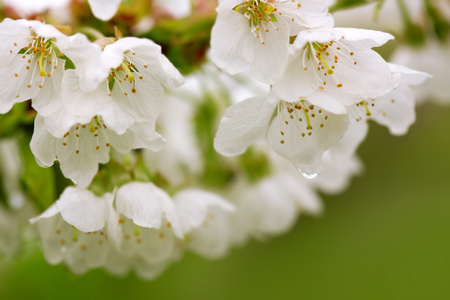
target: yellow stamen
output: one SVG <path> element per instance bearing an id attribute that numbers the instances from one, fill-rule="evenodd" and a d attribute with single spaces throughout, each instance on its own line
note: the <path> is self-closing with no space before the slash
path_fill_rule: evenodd
<path id="1" fill-rule="evenodd" d="M 137 225 L 135 225 L 135 230 L 134 234 L 135 236 L 139 236 L 139 226 Z"/>
<path id="2" fill-rule="evenodd" d="M 124 63 L 123 64 L 123 61 L 121 65 L 126 72 L 128 76 L 128 79 L 130 83 L 134 81 L 135 80 L 134 76 L 133 76 L 131 71 L 128 66 Z"/>
<path id="3" fill-rule="evenodd" d="M 307 125 L 306 129 L 308 130 L 312 130 L 313 128 L 311 124 L 310 120 L 306 107 L 304 103 L 304 101 L 301 101 L 303 105 L 303 109 L 307 123 Z"/>
<path id="4" fill-rule="evenodd" d="M 322 55 L 323 54 L 319 52 L 319 58 L 323 63 L 327 69 L 328 71 L 326 72 L 330 75 L 334 73 L 334 72 L 330 67 Z"/>

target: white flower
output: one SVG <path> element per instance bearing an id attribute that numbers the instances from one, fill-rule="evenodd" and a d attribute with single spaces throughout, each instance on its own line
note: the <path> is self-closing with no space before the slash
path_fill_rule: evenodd
<path id="1" fill-rule="evenodd" d="M 98 63 L 97 70 L 91 78 L 94 82 L 89 89 L 83 87 L 83 79 L 75 72 L 67 71 L 63 81 L 62 100 L 68 114 L 53 118 L 55 122 L 49 129 L 57 137 L 64 135 L 75 123 L 86 123 L 96 116 L 102 116 L 106 125 L 112 129 L 118 134 L 122 134 L 136 122 L 144 121 L 148 122 L 154 126 L 155 122 L 161 111 L 164 98 L 164 90 L 162 86 L 175 87 L 181 85 L 184 81 L 183 77 L 161 52 L 161 48 L 150 40 L 129 37 L 121 39 L 111 44 L 106 45 L 101 55 L 102 60 Z"/>
<path id="2" fill-rule="evenodd" d="M 117 230 L 117 217 L 112 206 L 113 198 L 113 194 L 106 194 L 102 197 L 96 197 L 92 192 L 72 187 L 68 187 L 63 193 L 58 201 L 39 216 L 30 220 L 32 224 L 37 223 L 38 229 L 42 239 L 44 250 L 44 256 L 49 263 L 54 264 L 64 261 L 74 273 L 81 274 L 92 268 L 96 268 L 102 266 L 106 263 L 108 255 L 112 248 L 118 246 L 118 242 L 114 234 Z"/>
<path id="3" fill-rule="evenodd" d="M 174 200 L 186 238 L 187 244 L 187 249 L 208 258 L 220 258 L 227 254 L 230 246 L 231 238 L 231 227 L 229 214 L 234 211 L 234 207 L 216 194 L 196 189 L 182 190 L 174 196 Z"/>
<path id="4" fill-rule="evenodd" d="M 31 99 L 33 107 L 42 115 L 47 116 L 55 112 L 59 107 L 61 82 L 68 57 L 74 63 L 77 75 L 83 78 L 83 82 L 90 79 L 91 68 L 92 62 L 100 60 L 100 48 L 88 41 L 86 37 L 80 34 L 68 37 L 58 31 L 55 27 L 35 21 L 4 19 L 0 25 L 0 31 L 2 38 L 0 49 L 0 54 L 2 58 L 0 62 L 0 73 L 2 74 L 0 87 L 3 93 L 0 103 L 0 113 L 7 113 L 15 103 Z"/>
<path id="5" fill-rule="evenodd" d="M 278 172 L 277 174 L 265 179 L 254 185 L 250 185 L 238 186 L 236 191 L 232 194 L 235 200 L 236 212 L 233 217 L 232 224 L 234 228 L 234 241 L 238 244 L 243 244 L 249 235 L 262 239 L 268 236 L 279 235 L 284 233 L 291 229 L 295 222 L 300 212 L 305 212 L 315 214 L 321 212 L 321 204 L 318 197 L 301 179 L 296 177 L 289 173 Z"/>
<path id="6" fill-rule="evenodd" d="M 247 66 L 251 66 L 252 72 L 258 80 L 267 83 L 273 83 L 281 74 L 287 60 L 289 41 L 290 36 L 297 35 L 301 29 L 328 26 L 332 26 L 333 21 L 326 11 L 326 7 L 313 1 L 282 1 L 276 0 L 272 1 L 258 0 L 254 1 L 226 0 L 220 1 L 217 10 L 218 15 L 211 34 L 211 55 L 213 62 L 226 71 L 233 74 L 243 71 Z"/>
<path id="7" fill-rule="evenodd" d="M 291 54 L 284 74 L 276 84 L 275 87 L 281 98 L 287 101 L 294 102 L 304 97 L 308 97 L 309 102 L 331 112 L 341 114 L 346 112 L 345 106 L 352 105 L 364 99 L 379 96 L 388 92 L 393 88 L 393 82 L 388 65 L 381 56 L 370 48 L 381 46 L 394 36 L 382 32 L 350 28 L 323 28 L 321 29 L 309 30 L 300 32 L 291 48 Z"/>
<path id="8" fill-rule="evenodd" d="M 109 160 L 109 148 L 112 147 L 120 153 L 124 154 L 128 153 L 131 149 L 146 148 L 155 151 L 159 151 L 164 143 L 164 139 L 154 131 L 154 126 L 146 122 L 136 123 L 132 126 L 124 133 L 119 135 L 114 131 L 108 128 L 102 118 L 96 116 L 86 123 L 78 123 L 74 125 L 62 136 L 57 138 L 49 132 L 43 117 L 37 115 L 35 122 L 35 127 L 30 146 L 38 164 L 42 167 L 48 167 L 52 165 L 55 160 L 59 161 L 62 172 L 64 176 L 73 180 L 79 187 L 84 188 L 88 186 L 97 172 L 99 163 L 107 163 Z"/>
<path id="9" fill-rule="evenodd" d="M 348 127 L 348 114 L 333 114 L 311 104 L 305 100 L 294 102 L 286 102 L 277 97 L 276 93 L 272 93 L 267 97 L 258 97 L 245 100 L 228 108 L 221 121 L 214 143 L 215 149 L 224 156 L 234 156 L 243 153 L 249 145 L 262 138 L 267 134 L 272 148 L 280 155 L 287 159 L 301 172 L 307 176 L 313 176 L 321 171 L 322 167 L 320 159 L 323 152 L 340 140 Z M 275 109 L 277 109 L 277 115 L 271 120 Z"/>
<path id="10" fill-rule="evenodd" d="M 95 17 L 103 21 L 107 21 L 111 19 L 116 13 L 120 5 L 122 0 L 88 0 L 88 2 Z"/>
<path id="11" fill-rule="evenodd" d="M 70 0 L 38 0 L 40 1 L 32 0 L 3 0 L 3 5 L 6 6 L 11 7 L 22 17 L 37 15 L 41 14 L 48 10 L 55 10 L 60 9 L 65 7 L 69 4 Z"/>
<path id="12" fill-rule="evenodd" d="M 415 96 L 410 86 L 416 86 L 422 84 L 430 75 L 426 73 L 414 70 L 394 64 L 389 64 L 391 70 L 395 81 L 399 83 L 392 91 L 385 95 L 374 99 L 368 99 L 360 103 L 353 107 L 354 115 L 359 116 L 359 120 L 373 119 L 378 123 L 387 126 L 393 135 L 401 135 L 406 134 L 410 125 L 415 122 Z"/>
<path id="13" fill-rule="evenodd" d="M 131 262 L 144 261 L 149 265 L 158 265 L 166 263 L 173 259 L 173 253 L 178 246 L 177 239 L 183 239 L 183 234 L 181 226 L 175 206 L 169 195 L 151 183 L 144 183 L 134 182 L 120 187 L 116 194 L 116 208 L 121 217 L 118 221 L 121 229 L 122 242 L 119 253 L 124 256 L 129 258 Z"/>
<path id="14" fill-rule="evenodd" d="M 450 47 L 448 43 L 445 44 L 431 41 L 427 41 L 427 45 L 419 48 L 403 47 L 399 47 L 394 53 L 391 60 L 395 63 L 426 72 L 434 76 L 422 85 L 414 90 L 417 95 L 418 102 L 421 103 L 428 100 L 440 104 L 450 104 L 450 85 L 448 84 L 447 75 L 448 69 L 450 65 Z"/>
<path id="15" fill-rule="evenodd" d="M 158 152 L 164 140 L 155 130 L 156 120 L 162 108 L 164 93 L 162 84 L 173 87 L 180 85 L 183 81 L 182 76 L 162 54 L 159 46 L 146 39 L 125 38 L 106 46 L 102 54 L 103 64 L 98 65 L 98 72 L 94 74 L 95 82 L 103 81 L 93 90 L 83 88 L 83 77 L 78 76 L 76 70 L 67 70 L 63 80 L 62 97 L 62 108 L 44 120 L 39 115 L 36 119 L 36 126 L 31 145 L 32 150 L 41 166 L 50 166 L 56 158 L 60 161 L 63 174 L 74 181 L 81 187 L 87 187 L 98 170 L 98 163 L 105 163 L 109 161 L 109 147 L 112 146 L 121 153 L 127 153 L 132 149 L 145 148 Z M 110 72 L 109 77 L 103 70 Z"/>

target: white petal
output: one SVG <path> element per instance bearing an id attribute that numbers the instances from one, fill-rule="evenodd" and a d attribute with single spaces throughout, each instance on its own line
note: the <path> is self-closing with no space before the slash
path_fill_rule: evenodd
<path id="1" fill-rule="evenodd" d="M 125 256 L 131 258 L 134 262 L 139 261 L 152 264 L 156 264 L 164 262 L 170 259 L 170 257 L 175 245 L 175 239 L 173 230 L 167 225 L 167 221 L 164 217 L 162 226 L 158 229 L 154 228 L 140 227 L 136 233 L 136 224 L 131 220 L 125 219 L 121 226 L 123 230 L 124 238 L 121 245 L 120 252 Z"/>
<path id="2" fill-rule="evenodd" d="M 21 44 L 20 39 L 26 37 L 31 37 L 29 26 L 32 24 L 31 21 L 23 20 L 13 20 L 9 18 L 5 18 L 0 24 L 0 33 L 2 37 L 2 42 L 0 46 L 0 52 L 3 58 L 9 57 L 18 53 L 20 49 L 24 47 L 29 41 L 27 38 Z M 17 46 L 13 45 L 17 42 Z M 8 60 L 0 63 L 2 64 Z M 11 49 L 12 53 L 9 53 Z"/>
<path id="3" fill-rule="evenodd" d="M 98 136 L 98 141 L 87 125 L 84 129 L 80 124 L 78 131 L 74 125 L 69 132 L 69 137 L 66 142 L 67 145 L 63 145 L 63 139 L 58 139 L 56 143 L 56 154 L 60 163 L 61 170 L 65 177 L 72 179 L 80 188 L 84 188 L 88 186 L 97 172 L 99 163 L 107 163 L 109 160 L 109 147 L 105 147 L 107 140 L 107 135 L 99 133 Z M 77 133 L 80 137 L 76 138 Z"/>
<path id="4" fill-rule="evenodd" d="M 62 261 L 64 257 L 64 252 L 62 246 L 66 241 L 65 237 L 73 233 L 73 229 L 66 223 L 64 222 L 59 214 L 49 217 L 38 220 L 37 224 L 38 228 L 42 241 L 44 256 L 50 264 L 56 264 Z"/>
<path id="5" fill-rule="evenodd" d="M 200 190 L 191 189 L 189 190 L 184 190 L 175 195 L 174 199 L 184 230 L 188 237 L 187 247 L 194 252 L 209 258 L 217 258 L 221 257 L 227 253 L 230 246 L 231 238 L 231 232 L 230 219 L 228 215 L 230 212 L 234 211 L 234 207 L 216 194 Z"/>
<path id="6" fill-rule="evenodd" d="M 95 17 L 96 17 L 101 20 L 106 21 L 110 20 L 116 13 L 118 9 L 121 2 L 121 0 L 88 0 L 88 2 Z"/>
<path id="7" fill-rule="evenodd" d="M 98 231 L 104 227 L 109 214 L 108 203 L 112 204 L 113 197 L 112 194 L 106 194 L 101 198 L 97 197 L 90 191 L 72 187 L 67 187 L 56 203 L 64 220 L 68 223 L 81 231 L 86 232 Z"/>
<path id="8" fill-rule="evenodd" d="M 255 37 L 252 37 L 254 45 L 254 56 L 251 65 L 252 72 L 257 79 L 268 84 L 272 84 L 280 78 L 285 67 L 288 57 L 289 35 L 289 27 L 285 20 L 281 18 L 276 22 L 264 22 L 266 27 L 267 32 L 261 29 L 261 41 Z"/>
<path id="9" fill-rule="evenodd" d="M 32 98 L 32 106 L 38 113 L 44 117 L 54 114 L 62 105 L 61 100 L 61 84 L 64 73 L 64 69 L 65 61 L 61 59 L 58 59 L 58 64 L 57 69 L 53 70 L 50 77 L 45 78 L 45 82 L 40 76 L 35 76 L 35 80 L 30 84 L 37 89 L 40 84 L 44 86 L 38 90 L 40 91 Z M 52 64 L 47 67 L 52 67 Z M 48 74 L 51 72 L 47 72 Z"/>
<path id="10" fill-rule="evenodd" d="M 331 147 L 329 151 L 331 156 L 339 160 L 341 156 L 342 157 L 353 157 L 356 153 L 359 146 L 364 140 L 367 136 L 369 127 L 367 122 L 365 122 L 365 119 L 357 121 L 353 115 L 353 111 L 350 109 L 349 125 L 347 130 L 341 140 Z"/>
<path id="11" fill-rule="evenodd" d="M 271 117 L 273 113 L 276 103 L 273 99 L 264 97 L 250 98 L 232 106 L 227 109 L 222 119 L 214 141 L 214 146 L 216 150 L 223 155 L 228 156 L 233 156 L 241 154 L 246 150 L 249 145 L 264 137 Z"/>
<path id="12" fill-rule="evenodd" d="M 376 98 L 374 102 L 375 106 L 371 108 L 372 118 L 378 123 L 387 126 L 393 135 L 402 135 L 407 133 L 409 127 L 414 123 L 416 118 L 415 109 L 415 97 L 413 92 L 409 86 L 405 83 L 402 83 L 395 88 L 392 92 L 384 96 Z"/>
<path id="13" fill-rule="evenodd" d="M 109 139 L 115 150 L 116 150 L 120 153 L 124 154 L 128 153 L 132 149 L 148 149 L 154 151 L 160 151 L 164 145 L 165 139 L 157 133 L 152 125 L 146 122 L 141 122 L 135 124 L 130 128 L 122 135 L 118 135 L 114 132 L 110 132 Z"/>
<path id="14" fill-rule="evenodd" d="M 78 33 L 66 39 L 57 41 L 57 44 L 60 49 L 75 65 L 75 71 L 78 76 L 80 81 L 79 85 L 81 89 L 87 91 L 87 92 L 92 91 L 97 88 L 99 84 L 105 81 L 109 74 L 109 68 L 101 63 L 101 50 L 98 45 L 90 42 L 84 35 Z"/>
<path id="15" fill-rule="evenodd" d="M 59 213 L 59 209 L 57 205 L 54 203 L 40 215 L 29 220 L 31 224 L 34 224 L 42 219 L 50 218 Z"/>
<path id="16" fill-rule="evenodd" d="M 53 26 L 41 22 L 35 21 L 30 21 L 30 26 L 36 34 L 36 35 L 50 39 L 51 38 L 65 38 L 66 36 Z"/>
<path id="17" fill-rule="evenodd" d="M 433 76 L 425 72 L 423 72 L 411 69 L 404 66 L 399 65 L 392 63 L 388 63 L 389 66 L 392 73 L 401 75 L 401 82 L 406 84 L 409 85 L 415 86 L 423 84 L 423 82 L 429 78 L 433 77 Z"/>
<path id="18" fill-rule="evenodd" d="M 123 186 L 117 191 L 116 202 L 117 211 L 133 221 L 137 225 L 143 227 L 160 229 L 164 216 L 172 225 L 173 229 L 178 237 L 182 237 L 182 234 L 177 214 L 173 202 L 168 194 L 151 183 L 141 183 L 135 182 Z"/>
<path id="19" fill-rule="evenodd" d="M 190 189 L 188 190 L 184 190 L 178 193 L 174 197 L 174 201 L 180 215 L 180 219 L 185 232 L 187 232 L 191 229 L 198 227 L 206 220 L 209 207 L 217 207 L 222 210 L 230 212 L 234 211 L 234 207 L 219 196 L 213 193 L 195 189 Z"/>
<path id="20" fill-rule="evenodd" d="M 358 47 L 370 48 L 377 47 L 383 45 L 388 41 L 395 38 L 391 34 L 379 31 L 371 30 L 356 28 L 333 28 L 337 36 L 343 36 L 346 41 L 357 42 Z"/>
<path id="21" fill-rule="evenodd" d="M 244 70 L 250 63 L 254 56 L 254 40 L 255 38 L 250 31 L 250 27 L 247 18 L 226 5 L 217 9 L 218 14 L 211 33 L 211 58 L 215 64 L 230 74 L 235 74 Z"/>
<path id="22" fill-rule="evenodd" d="M 35 125 L 33 135 L 31 140 L 30 145 L 31 150 L 35 156 L 37 163 L 42 167 L 47 167 L 51 166 L 56 159 L 56 140 L 47 130 L 45 123 L 44 118 L 38 114 L 35 119 Z"/>

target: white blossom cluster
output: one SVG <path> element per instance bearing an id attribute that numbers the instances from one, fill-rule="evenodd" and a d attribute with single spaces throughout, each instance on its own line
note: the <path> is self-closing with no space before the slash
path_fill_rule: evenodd
<path id="1" fill-rule="evenodd" d="M 206 256 L 216 257 L 225 254 L 230 236 L 230 229 L 227 223 L 228 214 L 235 208 L 219 196 L 199 190 L 189 189 L 178 192 L 173 198 L 151 183 L 134 182 L 121 187 L 113 194 L 106 194 L 99 198 L 90 191 L 72 187 L 68 187 L 57 202 L 41 215 L 31 220 L 32 223 L 37 223 L 47 261 L 54 264 L 64 261 L 73 272 L 80 274 L 92 268 L 104 267 L 113 274 L 124 275 L 131 269 L 135 269 L 138 275 L 146 279 L 153 278 L 163 271 L 170 262 L 179 259 L 185 248 Z"/>
<path id="2" fill-rule="evenodd" d="M 217 19 L 212 31 L 211 44 L 211 58 L 220 68 L 232 74 L 239 72 L 249 66 L 256 79 L 271 85 L 271 91 L 267 96 L 250 98 L 228 108 L 221 122 L 215 141 L 215 149 L 223 155 L 230 156 L 241 154 L 254 142 L 267 137 L 273 150 L 288 160 L 307 178 L 313 178 L 324 171 L 324 161 L 329 159 L 331 164 L 339 163 L 335 153 L 347 147 L 346 157 L 351 157 L 359 144 L 365 137 L 366 121 L 370 119 L 387 126 L 393 134 L 404 134 L 415 119 L 414 106 L 416 101 L 409 86 L 421 84 L 429 75 L 425 73 L 388 63 L 371 48 L 381 46 L 394 37 L 390 34 L 377 31 L 352 28 L 333 28 L 333 19 L 322 2 L 310 0 L 300 1 L 254 1 L 224 0 L 219 2 Z"/>
<path id="3" fill-rule="evenodd" d="M 337 28 L 323 1 L 306 0 L 219 0 L 217 18 L 211 34 L 211 60 L 231 76 L 249 69 L 252 75 L 240 74 L 245 80 L 238 83 L 211 66 L 204 66 L 203 72 L 194 73 L 185 80 L 180 73 L 161 52 L 161 47 L 147 38 L 102 38 L 92 43 L 84 34 L 66 35 L 53 26 L 37 21 L 4 19 L 0 24 L 1 84 L 0 114 L 8 113 L 15 104 L 31 99 L 31 105 L 37 113 L 30 147 L 40 167 L 51 167 L 57 160 L 63 175 L 76 185 L 66 188 L 57 201 L 40 215 L 30 220 L 38 228 L 46 260 L 52 264 L 63 262 L 75 273 L 82 274 L 93 268 L 103 268 L 113 274 L 124 275 L 133 270 L 143 279 L 153 279 L 188 250 L 211 260 L 225 256 L 233 246 L 243 245 L 251 236 L 263 240 L 290 230 L 301 213 L 318 215 L 322 208 L 317 191 L 332 193 L 343 191 L 351 177 L 361 171 L 361 163 L 355 153 L 368 132 L 368 119 L 387 126 L 393 135 L 405 134 L 415 119 L 415 97 L 411 87 L 422 84 L 430 75 L 387 62 L 372 48 L 381 46 L 394 37 L 388 33 L 354 28 Z M 213 142 L 216 151 L 227 157 L 243 154 L 254 144 L 263 154 L 271 169 L 268 175 L 260 174 L 255 182 L 249 182 L 238 159 L 224 158 L 235 176 L 222 190 L 207 191 L 201 182 L 189 182 L 205 170 L 204 159 L 193 134 L 194 112 L 188 102 L 215 93 L 222 88 L 227 90 L 236 103 L 226 109 Z M 91 186 L 101 164 L 109 163 L 111 157 L 134 160 L 132 149 L 139 149 L 146 165 L 169 181 L 165 187 L 135 177 L 100 193 Z M 94 14 L 100 20 L 108 20 L 116 13 L 121 1 L 88 1 Z M 17 187 L 18 176 L 11 176 L 8 193 L 19 199 L 25 198 Z M 12 167 L 3 173 L 18 173 L 18 165 L 11 160 Z M 262 90 L 263 94 L 237 101 L 244 94 L 249 95 Z M 14 153 L 14 144 L 0 150 Z M 260 141 L 267 139 L 270 147 Z"/>

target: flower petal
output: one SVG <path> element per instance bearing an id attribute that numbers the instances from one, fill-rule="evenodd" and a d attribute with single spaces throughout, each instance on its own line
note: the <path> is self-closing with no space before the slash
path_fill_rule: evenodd
<path id="1" fill-rule="evenodd" d="M 269 122 L 274 110 L 276 103 L 272 103 L 267 97 L 250 98 L 232 106 L 227 109 L 222 119 L 214 141 L 214 146 L 216 150 L 223 155 L 228 156 L 233 156 L 241 154 L 246 150 L 248 146 L 258 140 L 263 138 L 266 132 Z M 268 108 L 264 105 L 269 102 Z M 272 107 L 271 112 L 269 107 Z"/>
<path id="2" fill-rule="evenodd" d="M 268 137 L 273 149 L 280 155 L 289 160 L 300 171 L 307 174 L 319 174 L 322 168 L 321 161 L 321 157 L 323 152 L 335 144 L 341 139 L 348 127 L 348 115 L 345 114 L 341 115 L 333 114 L 326 112 L 318 112 L 320 109 L 316 107 L 309 110 L 308 117 L 310 121 L 311 129 L 309 129 L 306 116 L 294 115 L 292 113 L 293 118 L 286 117 L 283 109 L 272 122 L 269 129 Z"/>

